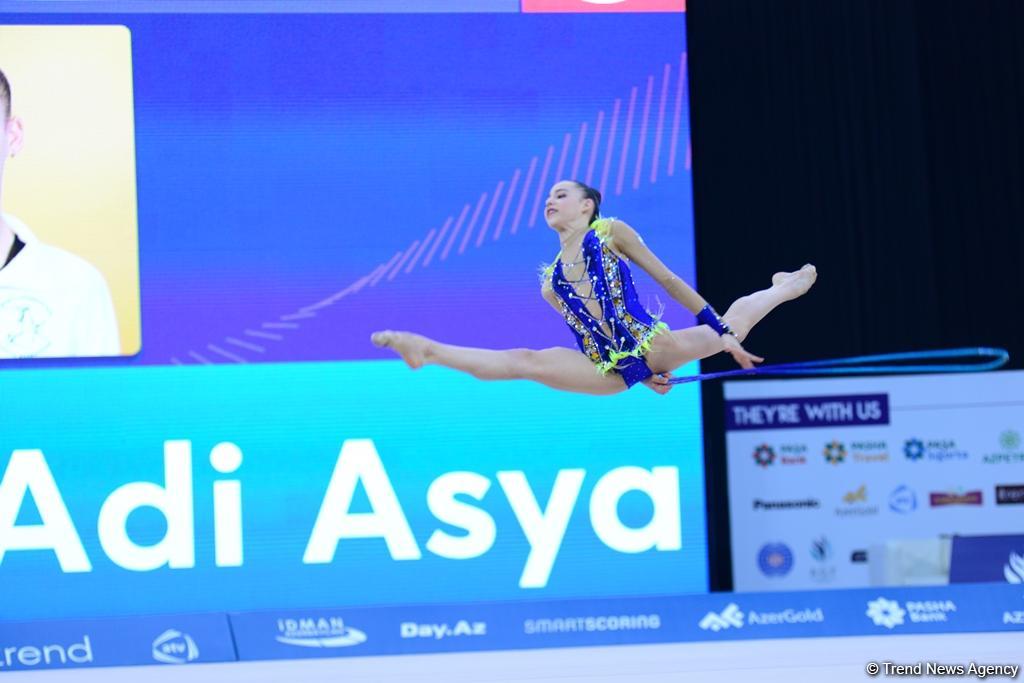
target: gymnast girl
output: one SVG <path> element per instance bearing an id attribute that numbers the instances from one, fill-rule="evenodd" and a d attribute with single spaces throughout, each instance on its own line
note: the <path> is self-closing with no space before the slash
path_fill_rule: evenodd
<path id="1" fill-rule="evenodd" d="M 753 327 L 779 304 L 803 296 L 814 283 L 817 275 L 814 265 L 804 265 L 799 271 L 775 273 L 771 287 L 737 299 L 721 318 L 694 289 L 668 269 L 645 244 L 637 232 L 622 220 L 600 217 L 601 193 L 579 181 L 566 180 L 554 184 L 545 203 L 545 220 L 558 236 L 561 249 L 554 262 L 542 270 L 541 295 L 565 320 L 576 339 L 580 351 L 567 348 L 490 350 L 444 344 L 417 334 L 387 330 L 374 333 L 370 338 L 376 346 L 391 348 L 413 369 L 432 364 L 460 370 L 483 380 L 528 379 L 559 390 L 597 395 L 614 395 L 640 382 L 662 395 L 671 389 L 671 371 L 692 361 L 726 351 L 745 369 L 764 360 L 744 349 L 741 343 Z M 674 331 L 640 304 L 630 272 L 630 262 L 640 267 L 665 289 L 672 298 L 697 316 L 698 326 Z"/>

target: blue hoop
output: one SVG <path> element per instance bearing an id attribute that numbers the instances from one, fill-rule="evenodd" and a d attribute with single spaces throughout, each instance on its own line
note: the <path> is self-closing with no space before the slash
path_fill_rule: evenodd
<path id="1" fill-rule="evenodd" d="M 993 370 L 1005 365 L 1009 359 L 1009 353 L 1004 349 L 984 347 L 896 353 L 790 363 L 757 367 L 750 369 L 742 369 L 671 378 L 668 383 L 677 384 L 746 375 L 844 375 L 861 374 L 978 372 Z M 984 362 L 958 364 L 870 365 L 866 363 L 936 359 L 961 358 L 992 358 Z"/>

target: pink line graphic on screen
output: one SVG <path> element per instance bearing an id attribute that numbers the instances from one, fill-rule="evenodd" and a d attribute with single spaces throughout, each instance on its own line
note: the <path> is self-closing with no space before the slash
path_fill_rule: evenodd
<path id="1" fill-rule="evenodd" d="M 437 254 L 439 261 L 446 261 L 460 233 L 462 237 L 456 254 L 463 255 L 472 240 L 474 248 L 516 235 L 531 192 L 534 200 L 525 218 L 529 227 L 533 227 L 540 212 L 556 148 L 555 144 L 547 144 L 541 165 L 541 154 L 531 156 L 524 175 L 522 166 L 514 169 L 508 181 L 498 180 L 492 191 L 482 191 L 475 201 L 464 203 L 456 218 L 454 213 L 448 216 L 440 228 L 434 227 L 343 288 L 320 300 L 277 318 L 205 346 L 201 353 L 193 349 L 168 359 L 171 364 L 248 363 L 243 353 L 267 354 L 268 344 L 284 342 L 286 331 L 299 329 L 301 320 L 310 318 L 368 286 L 372 287 L 429 267 Z M 627 166 L 632 158 L 634 163 L 632 189 L 639 189 L 649 137 L 653 137 L 650 160 L 649 183 L 656 183 L 660 169 L 670 176 L 675 174 L 680 139 L 686 78 L 687 53 L 680 54 L 675 82 L 670 131 L 665 129 L 672 70 L 672 64 L 664 63 L 653 135 L 648 137 L 656 75 L 650 74 L 640 82 L 646 82 L 642 112 L 637 123 L 636 108 L 640 85 L 632 85 L 619 143 L 619 121 L 624 97 L 613 99 L 606 132 L 606 110 L 597 111 L 591 130 L 589 120 L 579 123 L 570 178 L 578 178 L 584 156 L 588 157 L 583 182 L 593 185 L 599 157 L 603 156 L 600 182 L 597 187 L 603 194 L 607 193 L 613 155 L 618 155 L 615 183 L 616 194 L 622 194 Z M 554 177 L 561 180 L 573 146 L 573 133 L 567 131 L 562 138 Z M 684 169 L 692 168 L 692 150 L 687 133 L 684 152 Z M 634 126 L 638 128 L 636 150 L 630 151 Z M 498 215 L 490 241 L 486 237 L 496 211 Z M 507 229 L 504 228 L 514 205 L 515 209 Z M 483 218 L 478 231 L 474 230 L 482 214 Z"/>

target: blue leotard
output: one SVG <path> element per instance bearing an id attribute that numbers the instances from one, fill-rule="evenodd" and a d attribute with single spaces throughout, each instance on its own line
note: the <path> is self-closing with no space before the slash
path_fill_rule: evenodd
<path id="1" fill-rule="evenodd" d="M 653 337 L 668 330 L 668 326 L 646 310 L 639 302 L 628 264 L 607 245 L 613 218 L 596 220 L 583 238 L 581 256 L 586 268 L 584 276 L 575 283 L 568 280 L 563 273 L 561 255 L 550 265 L 544 268 L 542 277 L 549 282 L 559 301 L 561 311 L 581 350 L 595 365 L 598 373 L 619 372 L 628 388 L 654 374 L 644 361 L 644 354 L 649 350 Z M 603 319 L 596 319 L 587 308 L 586 300 L 594 300 L 599 303 Z M 584 284 L 582 294 L 573 284 Z"/>

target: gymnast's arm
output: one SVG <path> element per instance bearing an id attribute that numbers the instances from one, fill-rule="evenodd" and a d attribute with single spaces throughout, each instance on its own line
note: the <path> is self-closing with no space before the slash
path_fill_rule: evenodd
<path id="1" fill-rule="evenodd" d="M 625 222 L 614 220 L 610 228 L 611 246 L 639 266 L 660 284 L 672 297 L 695 315 L 699 313 L 707 303 L 694 289 L 665 266 L 643 242 L 638 233 Z M 755 361 L 764 360 L 751 354 L 744 349 L 737 338 L 731 334 L 725 334 L 720 337 L 724 351 L 730 354 L 744 368 L 752 368 Z"/>
<path id="2" fill-rule="evenodd" d="M 691 286 L 673 272 L 646 246 L 638 233 L 626 223 L 615 219 L 611 224 L 610 235 L 613 249 L 626 257 L 650 275 L 670 296 L 695 315 L 701 311 L 707 303 Z"/>

